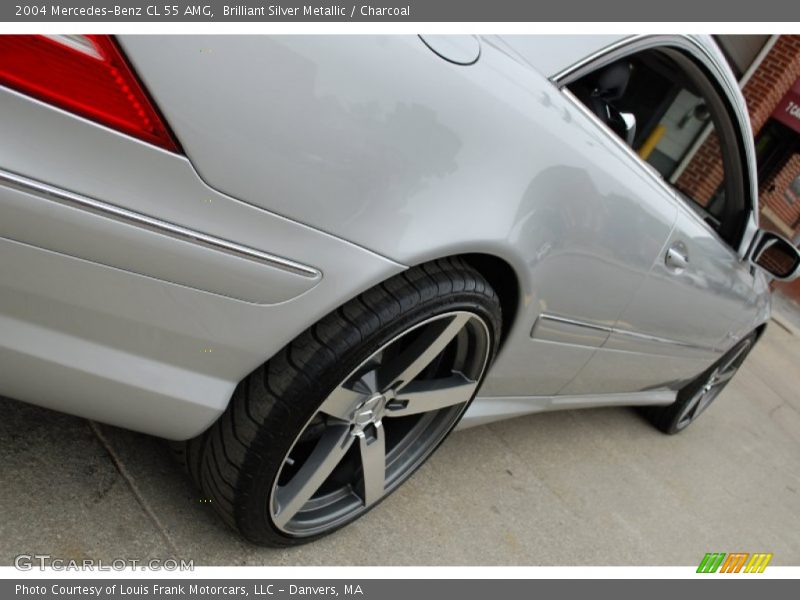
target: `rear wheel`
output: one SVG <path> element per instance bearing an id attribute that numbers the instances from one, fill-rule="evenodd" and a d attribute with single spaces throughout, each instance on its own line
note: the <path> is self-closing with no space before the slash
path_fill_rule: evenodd
<path id="1" fill-rule="evenodd" d="M 669 434 L 675 434 L 685 429 L 701 415 L 717 397 L 736 373 L 755 343 L 757 334 L 753 333 L 739 342 L 709 369 L 679 391 L 677 400 L 672 405 L 661 407 L 649 407 L 644 410 L 644 414 L 653 425 L 663 432 Z"/>
<path id="2" fill-rule="evenodd" d="M 188 443 L 188 470 L 197 476 L 201 488 L 223 519 L 253 542 L 270 545 L 289 545 L 305 542 L 327 534 L 365 514 L 405 481 L 432 453 L 460 419 L 475 394 L 494 355 L 501 324 L 499 298 L 480 274 L 460 260 L 445 260 L 414 268 L 359 296 L 306 331 L 262 367 L 250 374 L 237 388 L 227 410 L 209 431 Z"/>

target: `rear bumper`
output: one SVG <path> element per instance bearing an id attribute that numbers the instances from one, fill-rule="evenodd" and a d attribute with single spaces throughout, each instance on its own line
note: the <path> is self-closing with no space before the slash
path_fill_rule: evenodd
<path id="1" fill-rule="evenodd" d="M 203 183 L 187 160 L 0 87 L 0 118 L 5 126 L 0 148 L 0 394 L 81 416 L 172 439 L 186 439 L 204 430 L 224 409 L 237 382 L 319 318 L 363 290 L 403 270 L 403 266 L 340 239 L 216 192 Z"/>

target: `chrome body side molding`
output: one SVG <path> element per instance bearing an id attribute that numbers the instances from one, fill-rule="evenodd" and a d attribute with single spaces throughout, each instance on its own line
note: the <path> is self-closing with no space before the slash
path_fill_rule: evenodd
<path id="1" fill-rule="evenodd" d="M 322 274 L 316 269 L 291 260 L 266 253 L 259 250 L 190 229 L 62 189 L 13 173 L 0 170 L 0 186 L 38 196 L 63 205 L 79 209 L 123 223 L 149 230 L 182 241 L 205 247 L 241 258 L 266 264 L 272 267 L 309 279 L 318 279 Z"/>
<path id="2" fill-rule="evenodd" d="M 566 343 L 592 347 L 600 347 L 604 344 L 612 330 L 610 327 L 546 313 L 542 313 L 537 319 L 531 332 L 531 338 L 560 343 Z"/>
<path id="3" fill-rule="evenodd" d="M 531 337 L 548 341 L 582 345 L 593 347 L 606 347 L 624 350 L 630 345 L 641 346 L 640 351 L 647 352 L 659 347 L 670 346 L 716 354 L 715 348 L 693 344 L 674 339 L 656 336 L 644 333 L 622 329 L 546 313 L 542 313 L 537 319 L 531 332 Z"/>

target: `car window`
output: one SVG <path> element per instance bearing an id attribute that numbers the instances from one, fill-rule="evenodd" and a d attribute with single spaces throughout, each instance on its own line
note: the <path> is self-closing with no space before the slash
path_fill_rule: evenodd
<path id="1" fill-rule="evenodd" d="M 667 181 L 682 199 L 727 242 L 734 247 L 738 246 L 747 216 L 746 188 L 741 157 L 741 137 L 711 79 L 692 61 L 675 50 L 658 49 L 644 51 L 607 65 L 569 84 L 568 89 Z"/>

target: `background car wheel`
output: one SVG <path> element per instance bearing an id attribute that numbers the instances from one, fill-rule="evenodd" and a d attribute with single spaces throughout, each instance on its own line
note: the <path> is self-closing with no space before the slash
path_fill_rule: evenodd
<path id="1" fill-rule="evenodd" d="M 662 407 L 648 407 L 643 410 L 645 416 L 655 427 L 667 434 L 675 434 L 683 430 L 698 418 L 718 396 L 736 373 L 755 343 L 757 337 L 754 332 L 740 341 L 718 361 L 702 374 L 679 391 L 677 399 L 673 404 Z"/>
<path id="2" fill-rule="evenodd" d="M 482 276 L 463 261 L 454 259 L 435 262 L 411 269 L 366 292 L 318 322 L 239 384 L 226 411 L 210 430 L 176 450 L 190 473 L 222 518 L 254 543 L 282 546 L 306 542 L 329 533 L 358 518 L 390 494 L 424 462 L 458 422 L 476 392 L 493 357 L 502 325 L 499 298 Z"/>

